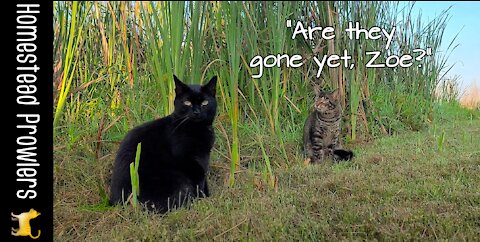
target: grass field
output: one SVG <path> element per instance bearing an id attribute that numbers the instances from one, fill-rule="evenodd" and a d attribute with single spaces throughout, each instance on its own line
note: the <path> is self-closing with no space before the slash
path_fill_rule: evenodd
<path id="1" fill-rule="evenodd" d="M 425 131 L 405 133 L 351 146 L 357 157 L 349 163 L 304 166 L 301 156 L 294 156 L 295 164 L 288 168 L 276 170 L 278 184 L 276 189 L 268 189 L 253 168 L 245 168 L 237 173 L 237 185 L 233 188 L 228 187 L 228 162 L 218 157 L 212 161 L 212 170 L 209 178 L 212 188 L 212 197 L 194 202 L 190 208 L 183 208 L 162 216 L 134 210 L 131 206 L 111 208 L 104 206 L 105 198 L 102 191 L 106 188 L 105 180 L 113 159 L 112 154 L 97 162 L 89 161 L 96 153 L 85 153 L 81 143 L 73 151 L 68 152 L 60 147 L 55 153 L 55 239 L 59 241 L 114 241 L 123 240 L 136 241 L 181 240 L 329 240 L 360 239 L 399 240 L 448 239 L 456 241 L 480 239 L 480 151 L 480 113 L 447 105 L 436 110 L 434 122 Z"/>
<path id="2" fill-rule="evenodd" d="M 402 4 L 391 2 L 320 2 L 316 1 L 278 2 L 255 1 L 205 2 L 71 2 L 55 1 L 54 6 L 54 171 L 54 206 L 55 240 L 62 241 L 246 240 L 336 240 L 355 239 L 404 240 L 427 239 L 480 240 L 480 116 L 477 102 L 470 105 L 473 110 L 462 109 L 456 104 L 458 83 L 447 77 L 450 67 L 446 63 L 457 42 L 442 38 L 450 16 L 447 10 L 430 20 L 411 18 L 414 3 Z M 130 129 L 146 122 L 172 113 L 174 96 L 173 73 L 189 84 L 199 84 L 214 75 L 218 76 L 217 92 L 218 112 L 214 124 L 216 140 L 212 153 L 209 179 L 213 196 L 195 202 L 190 209 L 183 208 L 163 216 L 141 212 L 128 205 L 124 208 L 106 206 L 111 168 L 119 143 Z M 313 85 L 321 83 L 325 89 L 339 88 L 343 110 L 342 141 L 355 151 L 357 157 L 349 163 L 304 166 L 302 151 L 302 129 L 313 103 Z M 377 26 L 389 30 L 395 25 L 397 30 L 388 50 L 383 51 L 378 60 L 385 61 L 390 54 L 410 53 L 413 49 L 431 47 L 434 53 L 422 60 L 422 65 L 408 68 L 364 68 L 367 59 L 364 51 L 384 50 L 384 41 L 350 40 L 342 32 L 353 19 L 365 27 Z M 308 63 L 299 68 L 269 68 L 259 80 L 251 77 L 259 71 L 248 64 L 254 56 L 281 53 L 302 55 Z M 304 21 L 307 26 L 334 26 L 337 39 L 326 41 L 316 36 L 315 40 L 291 39 L 292 30 L 285 27 L 287 19 Z M 356 68 L 325 68 L 320 79 L 313 78 L 317 72 L 312 57 L 343 53 L 346 48 L 352 53 Z M 447 50 L 437 51 L 443 42 L 450 43 Z"/>

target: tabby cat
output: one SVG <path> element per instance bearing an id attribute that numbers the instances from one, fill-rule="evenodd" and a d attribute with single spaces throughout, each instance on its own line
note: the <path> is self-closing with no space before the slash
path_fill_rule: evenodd
<path id="1" fill-rule="evenodd" d="M 138 172 L 140 193 L 138 200 L 150 210 L 161 213 L 167 212 L 170 208 L 179 207 L 186 204 L 196 197 L 210 196 L 206 175 L 209 169 L 210 152 L 214 143 L 214 131 L 212 126 L 216 113 L 217 104 L 215 99 L 217 78 L 213 77 L 206 85 L 185 85 L 174 75 L 175 89 L 174 111 L 171 115 L 146 123 L 130 131 L 123 140 L 119 148 L 114 165 L 112 179 L 110 188 L 111 192 L 110 201 L 111 205 L 127 200 L 132 191 L 129 165 L 135 158 L 137 144 L 141 141 L 141 152 Z"/>
<path id="2" fill-rule="evenodd" d="M 353 158 L 353 151 L 342 149 L 339 141 L 340 131 L 340 123 L 342 115 L 342 108 L 340 104 L 338 88 L 332 92 L 326 92 L 316 87 L 315 90 L 316 97 L 315 98 L 313 111 L 308 117 L 304 126 L 304 151 L 306 158 L 305 163 L 317 163 L 322 162 L 328 158 L 332 158 L 336 161 L 341 160 L 349 160 Z"/>

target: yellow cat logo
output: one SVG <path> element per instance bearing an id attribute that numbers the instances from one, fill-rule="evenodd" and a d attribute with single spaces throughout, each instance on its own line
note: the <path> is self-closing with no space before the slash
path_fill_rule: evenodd
<path id="1" fill-rule="evenodd" d="M 32 208 L 29 212 L 25 212 L 18 215 L 11 213 L 12 219 L 12 221 L 19 221 L 19 229 L 16 229 L 12 227 L 12 231 L 11 234 L 15 236 L 29 236 L 33 239 L 37 239 L 40 235 L 41 231 L 39 229 L 38 232 L 38 236 L 34 237 L 31 232 L 30 220 L 35 218 L 39 216 L 41 214 Z"/>

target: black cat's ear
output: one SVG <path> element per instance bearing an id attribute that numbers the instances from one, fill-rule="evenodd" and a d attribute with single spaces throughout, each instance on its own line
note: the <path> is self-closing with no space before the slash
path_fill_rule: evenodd
<path id="1" fill-rule="evenodd" d="M 338 88 L 334 90 L 330 95 L 331 98 L 335 100 L 339 98 L 339 88 Z"/>
<path id="2" fill-rule="evenodd" d="M 180 80 L 178 78 L 176 75 L 173 75 L 175 84 L 175 92 L 177 96 L 185 92 L 189 87 Z"/>
<path id="3" fill-rule="evenodd" d="M 202 92 L 204 92 L 212 96 L 215 96 L 216 94 L 216 88 L 217 76 L 213 76 L 208 83 L 201 87 Z"/>

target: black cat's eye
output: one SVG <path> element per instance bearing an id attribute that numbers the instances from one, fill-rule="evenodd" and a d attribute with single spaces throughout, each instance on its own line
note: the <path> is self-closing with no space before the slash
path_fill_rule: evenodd
<path id="1" fill-rule="evenodd" d="M 205 100 L 200 104 L 203 106 L 208 105 L 208 101 L 206 100 Z"/>
<path id="2" fill-rule="evenodd" d="M 188 106 L 192 106 L 192 103 L 190 101 L 186 100 L 185 102 L 184 100 L 184 105 Z"/>

